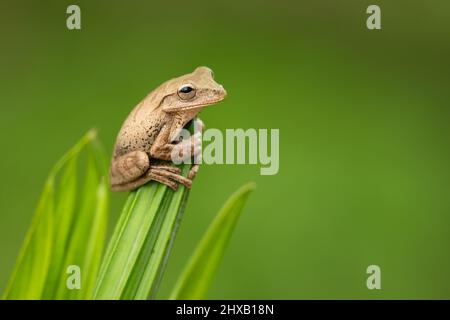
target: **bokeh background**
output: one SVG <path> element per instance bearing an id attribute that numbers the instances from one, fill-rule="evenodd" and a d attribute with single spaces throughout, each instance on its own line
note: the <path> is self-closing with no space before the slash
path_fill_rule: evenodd
<path id="1" fill-rule="evenodd" d="M 225 102 L 202 112 L 201 117 L 209 128 L 280 128 L 280 172 L 274 176 L 259 176 L 259 165 L 204 165 L 195 183 L 163 282 L 160 298 L 166 297 L 195 245 L 222 204 L 234 190 L 247 181 L 255 181 L 258 186 L 248 202 L 209 294 L 208 298 L 283 298 L 287 299 L 320 298 L 450 298 L 450 169 L 450 89 L 450 1 L 326 1 L 322 0 L 294 1 L 116 1 L 22 1 L 2 0 L 0 6 L 0 102 L 1 106 L 0 261 L 0 291 L 5 287 L 47 174 L 54 163 L 89 128 L 96 127 L 107 150 L 111 152 L 116 134 L 128 113 L 148 92 L 167 79 L 190 72 L 199 65 L 210 66 L 230 94 Z M 65 28 L 66 8 L 70 3 L 81 6 L 82 30 L 70 31 Z M 366 28 L 366 7 L 378 3 L 382 12 L 382 30 L 372 32 Z M 382 273 L 382 289 L 369 291 L 366 286 L 366 267 L 372 264 L 380 265 Z M 113 194 L 110 219 L 112 226 L 124 202 L 126 194 Z"/>

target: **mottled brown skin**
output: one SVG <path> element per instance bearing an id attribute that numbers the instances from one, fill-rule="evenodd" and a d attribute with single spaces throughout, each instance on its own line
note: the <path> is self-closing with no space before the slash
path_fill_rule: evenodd
<path id="1" fill-rule="evenodd" d="M 179 182 L 190 189 L 194 177 L 198 170 L 198 165 L 193 166 L 187 178 L 180 175 L 181 169 L 171 165 L 171 154 L 177 143 L 180 130 L 205 107 L 216 103 L 226 98 L 226 92 L 222 86 L 213 80 L 213 71 L 206 67 L 198 67 L 194 72 L 165 82 L 145 97 L 132 111 L 124 122 L 116 140 L 110 172 L 110 183 L 113 191 L 127 191 L 132 190 L 152 180 L 162 183 L 176 190 Z M 182 158 L 190 157 L 201 151 L 200 133 L 192 135 L 190 139 L 178 142 L 187 146 L 175 149 Z M 186 155 L 182 154 L 185 149 L 192 151 Z"/>

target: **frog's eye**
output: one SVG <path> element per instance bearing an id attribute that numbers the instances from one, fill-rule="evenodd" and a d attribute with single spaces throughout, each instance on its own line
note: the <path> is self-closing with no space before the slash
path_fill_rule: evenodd
<path id="1" fill-rule="evenodd" d="M 181 99 L 186 100 L 188 100 L 194 97 L 196 93 L 196 92 L 195 88 L 191 85 L 183 85 L 178 91 L 178 95 Z"/>

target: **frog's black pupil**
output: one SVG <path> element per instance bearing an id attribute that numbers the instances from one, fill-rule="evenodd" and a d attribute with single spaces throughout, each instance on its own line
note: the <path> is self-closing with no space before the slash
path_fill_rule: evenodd
<path id="1" fill-rule="evenodd" d="M 180 91 L 180 92 L 184 93 L 188 93 L 192 91 L 193 89 L 193 88 L 189 86 L 185 86 L 181 88 Z"/>

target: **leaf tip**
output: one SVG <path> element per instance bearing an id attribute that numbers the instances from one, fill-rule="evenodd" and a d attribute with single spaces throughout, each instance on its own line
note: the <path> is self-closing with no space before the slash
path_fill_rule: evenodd
<path id="1" fill-rule="evenodd" d="M 256 190 L 257 184 L 254 182 L 248 182 L 240 187 L 235 193 L 237 195 L 246 194 L 252 192 L 255 188 Z"/>
<path id="2" fill-rule="evenodd" d="M 88 131 L 87 136 L 90 141 L 91 141 L 96 139 L 98 135 L 98 130 L 96 128 L 92 128 Z"/>
<path id="3" fill-rule="evenodd" d="M 252 190 L 256 189 L 257 185 L 255 182 L 251 181 L 252 182 L 249 182 L 242 186 L 243 187 L 241 188 L 249 191 L 254 191 Z"/>

